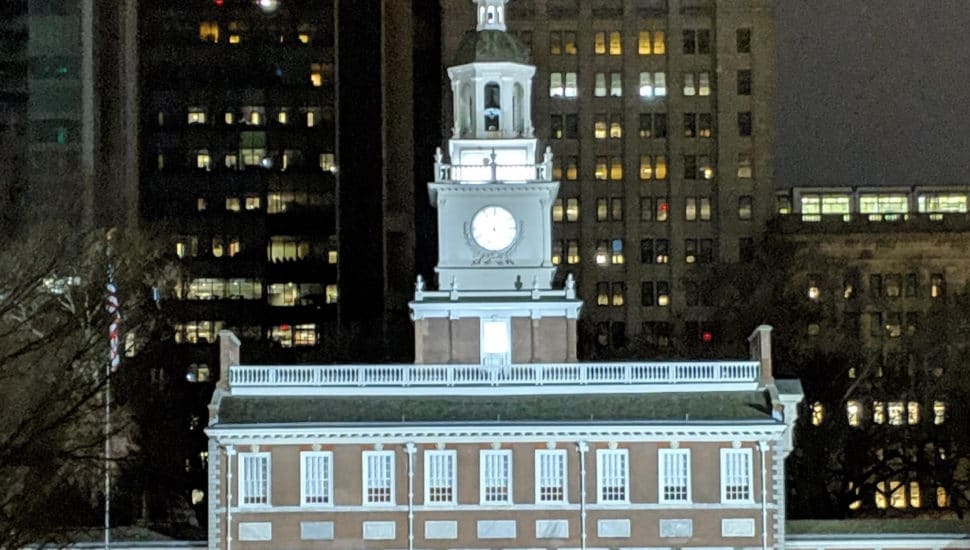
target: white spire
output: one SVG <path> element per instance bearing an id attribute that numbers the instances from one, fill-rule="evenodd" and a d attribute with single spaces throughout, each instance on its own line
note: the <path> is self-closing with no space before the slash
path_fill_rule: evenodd
<path id="1" fill-rule="evenodd" d="M 506 31 L 505 10 L 505 5 L 508 0 L 474 0 L 477 7 L 477 31 L 488 30 Z"/>

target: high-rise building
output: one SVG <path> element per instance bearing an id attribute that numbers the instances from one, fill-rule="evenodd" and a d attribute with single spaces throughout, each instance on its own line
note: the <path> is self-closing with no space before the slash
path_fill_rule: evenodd
<path id="1" fill-rule="evenodd" d="M 336 223 L 336 187 L 334 11 L 330 0 L 309 0 L 301 2 L 212 0 L 189 3 L 148 3 L 142 5 L 141 22 L 143 92 L 142 103 L 141 213 L 147 219 L 166 223 L 173 235 L 172 252 L 185 262 L 187 276 L 174 294 L 181 302 L 175 339 L 189 347 L 213 341 L 220 327 L 234 327 L 246 339 L 268 341 L 282 348 L 314 346 L 324 325 L 336 321 L 338 245 Z M 205 366 L 193 372 L 198 381 L 206 378 Z"/>
<path id="2" fill-rule="evenodd" d="M 509 3 L 510 31 L 531 49 L 531 61 L 537 67 L 533 114 L 537 135 L 550 143 L 555 156 L 554 175 L 563 185 L 553 208 L 553 262 L 560 265 L 560 278 L 572 273 L 582 294 L 590 299 L 581 338 L 587 354 L 610 353 L 638 336 L 663 344 L 674 334 L 702 343 L 719 337 L 701 283 L 706 263 L 745 261 L 771 212 L 774 192 L 773 165 L 774 30 L 770 2 L 763 0 L 514 0 Z M 442 55 L 446 64 L 454 58 L 462 33 L 472 22 L 465 0 L 442 0 Z M 444 89 L 443 102 L 444 133 L 452 134 L 451 90 Z"/>
<path id="3" fill-rule="evenodd" d="M 31 219 L 54 218 L 82 227 L 130 225 L 136 222 L 134 206 L 137 200 L 136 91 L 135 71 L 137 67 L 133 1 L 107 2 L 96 0 L 18 0 L 4 3 L 0 12 L 0 136 L 2 147 L 4 220 L 12 224 L 27 221 L 16 217 L 30 211 Z"/>

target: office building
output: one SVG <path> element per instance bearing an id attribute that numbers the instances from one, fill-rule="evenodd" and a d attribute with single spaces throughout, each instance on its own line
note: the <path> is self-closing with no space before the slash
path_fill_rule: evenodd
<path id="1" fill-rule="evenodd" d="M 133 225 L 137 221 L 134 206 L 137 202 L 136 97 L 137 46 L 135 42 L 134 3 L 91 0 L 66 0 L 60 1 L 18 0 L 4 3 L 0 17 L 0 138 L 3 144 L 2 165 L 4 173 L 4 222 L 13 226 L 50 217 L 80 228 Z"/>
<path id="2" fill-rule="evenodd" d="M 952 495 L 962 492 L 954 450 L 964 436 L 959 367 L 951 360 L 964 352 L 960 320 L 966 315 L 962 300 L 967 281 L 970 228 L 967 223 L 969 187 L 952 185 L 796 188 L 778 192 L 778 218 L 772 222 L 773 243 L 785 257 L 788 293 L 799 303 L 782 303 L 781 308 L 798 308 L 791 327 L 781 327 L 796 338 L 802 355 L 820 357 L 832 354 L 832 343 L 853 351 L 829 371 L 821 359 L 814 370 L 825 373 L 820 383 L 806 384 L 806 401 L 799 432 L 817 445 L 823 440 L 833 459 L 827 467 L 844 507 L 839 513 L 864 516 L 877 514 L 938 515 L 953 509 Z"/>

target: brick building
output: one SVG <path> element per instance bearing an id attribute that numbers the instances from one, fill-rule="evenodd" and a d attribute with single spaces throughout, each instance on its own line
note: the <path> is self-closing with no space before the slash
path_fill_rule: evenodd
<path id="1" fill-rule="evenodd" d="M 265 366 L 241 364 L 239 340 L 226 331 L 221 334 L 221 378 L 209 410 L 209 546 L 261 548 L 365 545 L 385 548 L 472 547 L 579 547 L 687 545 L 753 547 L 779 544 L 784 538 L 784 458 L 791 449 L 793 423 L 801 393 L 797 383 L 772 378 L 770 327 L 759 327 L 751 336 L 751 358 L 738 361 L 662 363 L 577 363 L 577 318 L 582 307 L 573 278 L 554 285 L 551 216 L 559 186 L 553 177 L 554 156 L 537 150 L 529 100 L 534 72 L 520 43 L 506 32 L 505 0 L 477 0 L 477 29 L 464 35 L 449 74 L 454 92 L 454 126 L 446 153 L 439 151 L 429 193 L 438 211 L 438 289 L 418 278 L 411 306 L 416 361 L 413 365 Z"/>

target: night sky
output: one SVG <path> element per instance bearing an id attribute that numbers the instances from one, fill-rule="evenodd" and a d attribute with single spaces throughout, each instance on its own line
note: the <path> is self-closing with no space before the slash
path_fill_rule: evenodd
<path id="1" fill-rule="evenodd" d="M 777 0 L 778 87 L 777 91 L 776 182 L 779 187 L 823 185 L 867 185 L 970 184 L 970 0 Z"/>

